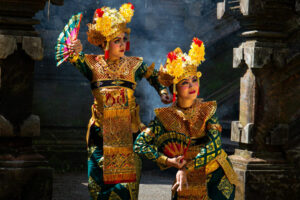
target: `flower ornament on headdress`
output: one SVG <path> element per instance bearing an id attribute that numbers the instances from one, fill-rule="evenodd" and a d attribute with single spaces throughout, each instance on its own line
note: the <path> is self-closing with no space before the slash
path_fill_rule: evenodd
<path id="1" fill-rule="evenodd" d="M 185 78 L 189 76 L 197 76 L 198 80 L 201 77 L 202 73 L 197 71 L 197 67 L 205 60 L 204 55 L 205 57 L 205 48 L 203 42 L 197 38 L 194 38 L 190 49 L 188 54 L 182 52 L 182 50 L 178 47 L 173 51 L 169 52 L 167 56 L 167 60 L 165 65 L 160 67 L 159 74 L 159 79 L 160 83 L 168 87 L 173 84 L 173 101 L 175 101 L 176 95 L 176 84 Z"/>
<path id="2" fill-rule="evenodd" d="M 94 16 L 93 23 L 88 25 L 88 29 L 89 29 L 87 33 L 88 37 L 88 41 L 92 44 L 97 46 L 101 45 L 105 46 L 104 45 L 106 41 L 105 52 L 105 59 L 108 59 L 109 42 L 123 32 L 130 34 L 130 29 L 126 27 L 126 24 L 130 22 L 134 14 L 134 6 L 130 3 L 124 3 L 120 8 L 118 12 L 115 8 L 103 7 L 95 10 Z M 129 50 L 130 45 L 128 40 L 126 46 L 126 50 Z"/>

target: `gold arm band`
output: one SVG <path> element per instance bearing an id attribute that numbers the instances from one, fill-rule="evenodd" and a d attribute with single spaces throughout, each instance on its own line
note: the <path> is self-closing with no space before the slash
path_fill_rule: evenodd
<path id="1" fill-rule="evenodd" d="M 168 94 L 168 90 L 167 89 L 163 89 L 160 91 L 160 95 L 167 94 Z"/>
<path id="2" fill-rule="evenodd" d="M 167 166 L 166 160 L 167 162 L 168 157 L 164 155 L 163 155 L 159 157 L 158 156 L 157 163 L 161 164 L 165 166 Z"/>
<path id="3" fill-rule="evenodd" d="M 209 129 L 214 129 L 220 131 L 218 132 L 222 132 L 222 126 L 219 124 L 213 124 L 209 123 L 207 127 Z"/>
<path id="4" fill-rule="evenodd" d="M 145 75 L 144 76 L 147 80 L 153 73 L 155 67 L 155 63 L 153 62 L 147 69 L 147 71 Z"/>
<path id="5" fill-rule="evenodd" d="M 74 56 L 72 56 L 74 57 L 70 59 L 70 62 L 73 63 L 77 61 L 79 57 L 79 54 L 78 54 Z"/>

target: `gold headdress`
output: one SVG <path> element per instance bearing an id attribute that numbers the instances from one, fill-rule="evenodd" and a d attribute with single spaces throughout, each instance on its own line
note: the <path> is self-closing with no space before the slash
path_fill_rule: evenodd
<path id="1" fill-rule="evenodd" d="M 134 6 L 130 3 L 124 3 L 120 8 L 118 12 L 115 8 L 105 7 L 100 8 L 96 10 L 94 14 L 93 23 L 88 25 L 88 31 L 87 33 L 88 37 L 88 41 L 92 44 L 97 46 L 106 44 L 105 49 L 105 59 L 108 59 L 109 55 L 108 54 L 109 42 L 123 32 L 130 34 L 130 28 L 126 28 L 126 24 L 130 22 L 132 17 L 134 14 Z M 126 50 L 129 50 L 130 46 L 129 40 L 126 45 Z"/>
<path id="2" fill-rule="evenodd" d="M 189 76 L 198 76 L 198 81 L 201 76 L 201 72 L 197 71 L 197 67 L 201 64 L 201 62 L 205 61 L 204 54 L 205 56 L 205 48 L 203 42 L 197 38 L 194 38 L 190 49 L 188 54 L 182 52 L 182 50 L 178 47 L 173 51 L 169 52 L 167 56 L 167 60 L 165 65 L 160 67 L 159 74 L 159 79 L 160 83 L 167 87 L 173 85 L 173 101 L 175 101 L 176 93 L 176 89 L 175 85 L 179 82 L 185 78 Z"/>

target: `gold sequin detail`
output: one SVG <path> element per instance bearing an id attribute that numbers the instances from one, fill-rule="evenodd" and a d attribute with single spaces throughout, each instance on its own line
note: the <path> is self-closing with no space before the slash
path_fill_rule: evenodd
<path id="1" fill-rule="evenodd" d="M 174 104 L 170 107 L 159 108 L 155 110 L 156 115 L 162 123 L 166 130 L 170 131 L 174 131 L 186 134 L 193 138 L 197 138 L 202 137 L 206 134 L 205 131 L 205 125 L 207 120 L 211 118 L 211 116 L 215 113 L 217 105 L 215 101 L 206 102 L 202 102 L 200 99 L 196 99 L 192 107 L 186 110 L 180 109 Z"/>
<path id="2" fill-rule="evenodd" d="M 228 180 L 226 177 L 227 176 L 223 176 L 218 186 L 218 188 L 227 199 L 229 199 L 233 191 L 234 187 Z"/>
<path id="3" fill-rule="evenodd" d="M 96 56 L 98 55 L 89 55 L 85 54 L 85 60 L 90 69 L 92 70 L 93 74 L 93 80 L 92 82 L 96 81 L 105 80 L 120 79 L 130 81 L 135 83 L 135 74 L 136 70 L 140 67 L 143 61 L 143 59 L 139 57 L 128 57 L 124 56 L 119 62 L 116 62 L 112 64 L 107 63 L 102 55 Z"/>
<path id="4" fill-rule="evenodd" d="M 97 184 L 95 180 L 90 176 L 88 182 L 88 186 L 91 197 L 93 200 L 97 200 L 98 196 L 99 195 L 101 191 L 101 187 Z"/>

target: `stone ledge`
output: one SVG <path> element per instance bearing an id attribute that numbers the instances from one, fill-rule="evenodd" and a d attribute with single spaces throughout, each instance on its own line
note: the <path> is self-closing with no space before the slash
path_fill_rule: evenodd
<path id="1" fill-rule="evenodd" d="M 20 43 L 22 44 L 22 49 L 34 60 L 41 60 L 43 59 L 44 49 L 42 43 L 42 41 L 40 37 L 20 36 L 5 35 L 1 34 L 0 35 L 0 59 L 5 59 L 10 55 L 14 53 L 17 49 L 17 44 Z"/>

